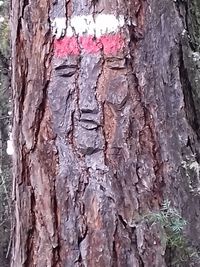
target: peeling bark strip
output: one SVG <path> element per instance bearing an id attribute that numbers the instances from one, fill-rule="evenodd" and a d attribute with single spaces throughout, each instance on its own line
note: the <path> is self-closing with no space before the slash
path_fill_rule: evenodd
<path id="1" fill-rule="evenodd" d="M 54 42 L 54 51 L 56 57 L 64 57 L 68 55 L 79 55 L 83 50 L 83 53 L 98 53 L 101 49 L 105 55 L 116 55 L 119 51 L 123 49 L 124 43 L 123 37 L 120 33 L 120 28 L 124 27 L 125 21 L 123 16 L 119 16 L 118 18 L 113 15 L 104 14 L 100 14 L 95 16 L 90 15 L 86 16 L 75 16 L 68 20 L 66 25 L 66 18 L 56 18 L 53 22 L 53 32 L 56 36 L 56 40 Z M 64 34 L 64 38 L 60 39 Z"/>

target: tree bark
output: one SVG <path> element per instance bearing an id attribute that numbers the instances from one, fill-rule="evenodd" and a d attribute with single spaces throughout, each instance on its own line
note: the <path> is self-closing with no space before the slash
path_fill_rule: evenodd
<path id="1" fill-rule="evenodd" d="M 199 196 L 200 124 L 199 108 L 200 96 L 199 92 L 200 32 L 200 8 L 198 0 L 183 1 L 143 0 L 82 1 L 78 0 L 59 1 L 40 0 L 34 1 L 12 0 L 12 83 L 14 98 L 14 118 L 13 133 L 15 152 L 13 157 L 14 165 L 14 193 L 16 205 L 16 221 L 12 263 L 12 267 L 29 266 L 65 266 L 114 267 L 171 266 L 170 258 L 166 258 L 166 242 L 163 242 L 163 229 L 158 225 L 147 223 L 144 217 L 152 211 L 158 211 L 164 200 L 169 199 L 187 221 L 187 238 L 193 247 L 198 247 L 200 239 L 199 216 L 200 200 Z M 58 46 L 63 44 L 65 39 L 58 36 L 58 40 L 53 37 L 50 22 L 65 16 L 68 20 L 89 14 L 114 14 L 118 20 L 123 16 L 124 24 L 119 28 L 121 44 L 115 38 L 112 44 L 106 44 L 104 38 L 90 40 L 94 46 L 86 45 L 78 34 L 69 38 L 70 42 L 75 42 L 73 46 L 66 45 L 62 51 Z M 193 266 L 190 261 L 180 266 Z M 115 55 L 108 54 L 116 50 Z"/>

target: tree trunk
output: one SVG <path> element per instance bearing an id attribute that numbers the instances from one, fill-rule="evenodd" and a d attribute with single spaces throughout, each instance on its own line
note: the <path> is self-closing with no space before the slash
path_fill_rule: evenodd
<path id="1" fill-rule="evenodd" d="M 166 255 L 169 249 L 163 227 L 158 223 L 150 223 L 144 218 L 152 212 L 159 211 L 163 202 L 170 198 L 173 205 L 187 222 L 186 233 L 187 239 L 194 250 L 199 246 L 200 236 L 199 222 L 200 210 L 199 188 L 200 184 L 199 170 L 200 150 L 199 142 L 200 132 L 200 75 L 199 71 L 200 55 L 200 6 L 198 0 L 183 1 L 143 0 L 90 0 L 59 0 L 55 1 L 43 0 L 32 1 L 12 0 L 12 84 L 14 96 L 14 120 L 13 133 L 15 152 L 13 157 L 14 163 L 14 187 L 16 206 L 16 221 L 12 263 L 13 267 L 29 266 L 68 267 L 78 266 L 99 267 L 107 267 L 174 266 L 172 257 Z M 192 260 L 176 266 L 194 266 Z M 51 30 L 50 20 L 53 26 Z"/>

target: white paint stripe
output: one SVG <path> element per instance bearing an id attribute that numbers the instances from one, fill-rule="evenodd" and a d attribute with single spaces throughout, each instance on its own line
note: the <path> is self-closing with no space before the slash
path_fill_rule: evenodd
<path id="1" fill-rule="evenodd" d="M 121 15 L 117 17 L 111 14 L 99 14 L 94 16 L 93 15 L 73 16 L 70 21 L 69 19 L 68 22 L 68 27 L 66 27 L 66 18 L 55 18 L 55 19 L 52 24 L 53 31 L 53 35 L 56 35 L 57 40 L 58 39 L 65 35 L 69 37 L 73 36 L 73 34 L 81 35 L 85 35 L 85 34 L 94 36 L 99 37 L 102 35 L 112 33 L 116 33 L 120 28 L 124 26 L 125 22 L 125 18 Z"/>
<path id="2" fill-rule="evenodd" d="M 59 38 L 65 35 L 66 27 L 66 18 L 60 18 L 62 17 L 54 19 L 54 22 L 53 20 L 51 27 L 52 25 L 52 32 L 54 36 L 55 34 L 56 38 Z"/>

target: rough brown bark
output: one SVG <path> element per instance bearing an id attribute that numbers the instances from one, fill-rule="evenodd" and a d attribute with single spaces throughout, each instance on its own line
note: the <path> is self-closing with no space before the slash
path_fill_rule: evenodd
<path id="1" fill-rule="evenodd" d="M 165 259 L 166 243 L 162 242 L 162 229 L 155 225 L 148 225 L 142 218 L 152 210 L 158 210 L 163 200 L 169 198 L 188 221 L 187 234 L 194 247 L 198 246 L 200 241 L 199 216 L 199 121 L 198 112 L 199 97 L 198 88 L 193 86 L 191 67 L 194 63 L 188 53 L 200 52 L 192 46 L 188 35 L 194 31 L 194 22 L 188 23 L 188 19 L 198 15 L 190 14 L 187 2 L 155 0 L 146 1 L 142 0 L 82 1 L 78 0 L 58 1 L 53 4 L 46 0 L 30 1 L 12 0 L 12 10 L 13 74 L 12 79 L 14 98 L 14 139 L 15 145 L 14 166 L 14 183 L 16 207 L 16 223 L 12 267 L 29 266 L 90 266 L 120 266 L 156 266 L 171 266 Z M 133 25 L 126 25 L 123 29 L 126 39 L 125 49 L 115 57 L 107 57 L 101 53 L 74 58 L 56 59 L 53 55 L 53 49 L 49 18 L 56 15 L 67 16 L 102 12 L 106 13 L 123 14 Z M 198 8 L 196 1 L 190 1 Z"/>

